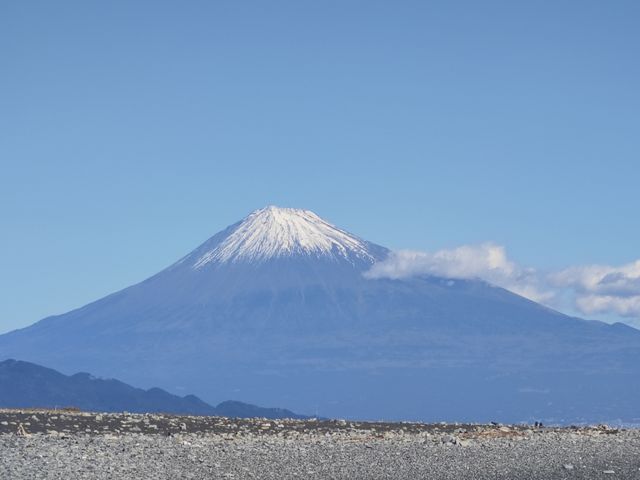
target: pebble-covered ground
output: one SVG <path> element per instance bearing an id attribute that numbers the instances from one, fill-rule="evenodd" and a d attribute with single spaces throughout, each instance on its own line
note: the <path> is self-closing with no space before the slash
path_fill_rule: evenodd
<path id="1" fill-rule="evenodd" d="M 590 428 L 545 428 L 521 426 L 351 422 L 347 421 L 242 420 L 217 417 L 192 417 L 165 415 L 105 414 L 44 410 L 0 410 L 0 479 L 218 479 L 228 478 L 301 479 L 591 479 L 640 479 L 640 431 L 616 429 L 603 426 Z"/>

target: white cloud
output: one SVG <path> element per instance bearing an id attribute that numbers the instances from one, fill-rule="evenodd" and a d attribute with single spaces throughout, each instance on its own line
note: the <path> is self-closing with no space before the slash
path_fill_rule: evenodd
<path id="1" fill-rule="evenodd" d="M 515 268 L 514 264 L 507 259 L 504 247 L 488 243 L 477 246 L 468 245 L 446 250 L 441 250 L 433 253 L 405 250 L 394 252 L 385 261 L 375 264 L 366 275 L 371 278 L 385 277 L 390 278 L 401 278 L 423 274 L 437 275 L 449 278 L 469 278 L 478 277 L 489 273 L 502 276 L 511 274 Z"/>
<path id="2" fill-rule="evenodd" d="M 612 313 L 626 317 L 640 317 L 640 260 L 620 266 L 594 265 L 571 267 L 555 273 L 549 276 L 550 283 L 556 287 L 570 289 L 575 292 L 575 306 L 583 314 L 606 313 Z"/>
<path id="3" fill-rule="evenodd" d="M 568 268 L 550 275 L 550 281 L 554 284 L 561 287 L 573 288 L 582 292 L 591 293 L 608 294 L 618 296 L 627 296 L 640 295 L 640 260 L 618 267 L 603 265 L 592 265 L 573 267 Z"/>
<path id="4" fill-rule="evenodd" d="M 614 313 L 624 317 L 631 317 L 636 318 L 640 317 L 640 296 L 624 297 L 608 295 L 580 295 L 576 297 L 576 304 L 579 310 L 586 314 L 609 313 Z"/>
<path id="5" fill-rule="evenodd" d="M 422 275 L 428 275 L 454 279 L 466 279 L 479 278 L 537 302 L 562 310 L 577 312 L 586 316 L 595 315 L 612 316 L 640 320 L 640 260 L 622 266 L 596 265 L 575 266 L 562 270 L 543 274 L 535 269 L 522 266 L 508 257 L 505 247 L 491 243 L 477 245 L 464 245 L 456 248 L 430 252 L 402 250 L 394 252 L 385 260 L 374 265 L 364 276 L 371 278 L 389 278 L 396 279 Z"/>
<path id="6" fill-rule="evenodd" d="M 512 291 L 518 294 L 539 302 L 546 302 L 553 299 L 553 292 L 545 290 L 540 281 L 538 273 L 533 269 L 521 267 L 508 258 L 505 247 L 491 243 L 486 243 L 478 245 L 466 245 L 451 249 L 445 249 L 433 253 L 405 250 L 394 252 L 385 260 L 374 265 L 364 276 L 371 278 L 390 278 L 395 279 L 421 275 L 430 275 L 455 279 L 464 279 L 479 278 Z"/>

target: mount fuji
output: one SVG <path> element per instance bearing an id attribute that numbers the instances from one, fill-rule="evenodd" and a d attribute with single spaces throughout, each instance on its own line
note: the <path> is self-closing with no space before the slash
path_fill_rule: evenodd
<path id="1" fill-rule="evenodd" d="M 611 325 L 567 316 L 480 280 L 456 280 L 427 276 L 402 279 L 374 278 L 364 274 L 390 254 L 389 250 L 341 230 L 310 211 L 267 206 L 217 234 L 183 258 L 151 278 L 68 313 L 43 319 L 30 327 L 0 335 L 0 359 L 15 358 L 41 364 L 68 373 L 87 370 L 98 376 L 113 377 L 143 387 L 158 386 L 174 393 L 192 392 L 211 404 L 231 397 L 255 404 L 283 405 L 296 411 L 315 412 L 322 416 L 367 419 L 442 421 L 543 421 L 559 423 L 609 421 L 640 423 L 640 331 L 620 324 Z"/>

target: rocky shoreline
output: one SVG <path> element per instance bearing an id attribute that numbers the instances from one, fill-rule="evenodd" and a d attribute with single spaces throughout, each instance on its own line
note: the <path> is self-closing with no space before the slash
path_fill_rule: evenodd
<path id="1" fill-rule="evenodd" d="M 564 479 L 623 478 L 640 479 L 640 430 L 602 426 L 561 428 L 501 425 L 397 423 L 335 420 L 271 420 L 153 414 L 95 413 L 60 410 L 0 410 L 0 479 L 127 479 L 287 478 L 410 479 L 414 478 L 473 479 Z"/>

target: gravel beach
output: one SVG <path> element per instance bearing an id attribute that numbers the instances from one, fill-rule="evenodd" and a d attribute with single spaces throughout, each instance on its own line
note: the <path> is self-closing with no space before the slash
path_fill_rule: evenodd
<path id="1" fill-rule="evenodd" d="M 45 410 L 0 410 L 0 479 L 176 479 L 258 478 L 271 479 L 505 479 L 640 479 L 640 431 L 635 429 L 616 429 L 604 426 L 585 428 L 536 428 L 525 426 L 350 422 L 340 421 L 241 419 L 163 415 L 106 414 Z"/>

